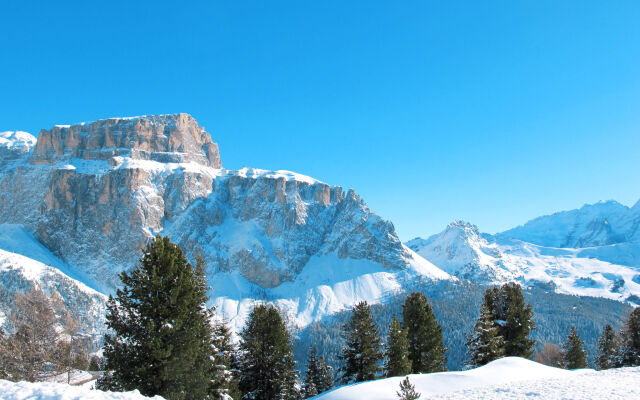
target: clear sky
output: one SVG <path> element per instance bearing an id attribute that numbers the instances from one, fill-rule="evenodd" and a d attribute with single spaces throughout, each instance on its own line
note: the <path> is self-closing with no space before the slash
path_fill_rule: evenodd
<path id="1" fill-rule="evenodd" d="M 488 233 L 505 230 L 534 217 L 604 199 L 615 199 L 630 206 L 640 198 L 640 1 L 628 1 L 370 1 L 233 1 L 173 2 L 112 1 L 42 2 L 0 0 L 0 130 L 25 130 L 35 134 L 42 128 L 109 117 L 184 112 L 192 114 L 220 145 L 223 163 L 228 168 L 252 167 L 293 170 L 345 188 L 354 188 L 377 213 L 393 221 L 402 240 L 436 233 L 453 219 L 466 219 Z"/>

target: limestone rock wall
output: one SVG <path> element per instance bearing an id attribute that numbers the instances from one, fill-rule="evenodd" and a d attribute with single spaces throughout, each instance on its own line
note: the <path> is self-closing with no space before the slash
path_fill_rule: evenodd
<path id="1" fill-rule="evenodd" d="M 104 291 L 111 291 L 119 284 L 118 273 L 135 265 L 146 242 L 158 232 L 167 235 L 183 246 L 192 260 L 199 254 L 203 255 L 212 274 L 218 271 L 238 271 L 250 281 L 264 288 L 271 288 L 294 279 L 302 270 L 311 257 L 332 253 L 341 258 L 369 259 L 391 269 L 406 267 L 404 250 L 391 223 L 374 214 L 355 193 L 291 173 L 283 174 L 251 169 L 232 171 L 222 169 L 217 147 L 208 134 L 187 114 L 168 116 L 105 120 L 43 131 L 28 161 L 17 168 L 0 170 L 0 223 L 22 224 L 43 244 L 68 263 L 94 278 Z M 159 163 L 125 162 L 131 160 L 153 160 Z"/>
<path id="2" fill-rule="evenodd" d="M 61 159 L 74 158 L 97 160 L 107 160 L 114 156 L 124 156 L 137 159 L 179 163 L 192 161 L 215 168 L 222 168 L 218 146 L 204 129 L 199 126 L 194 118 L 187 114 L 152 116 L 129 118 L 114 118 L 67 126 L 54 126 L 51 130 L 41 130 L 30 162 L 34 164 L 53 164 Z"/>

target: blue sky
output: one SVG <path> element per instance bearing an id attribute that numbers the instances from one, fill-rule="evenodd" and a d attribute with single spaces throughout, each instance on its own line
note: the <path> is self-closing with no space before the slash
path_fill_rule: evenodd
<path id="1" fill-rule="evenodd" d="M 640 1 L 498 1 L 478 2 L 277 1 L 129 2 L 0 2 L 0 130 L 24 130 L 34 133 L 54 125 L 117 116 L 186 112 L 192 114 L 219 143 L 226 168 L 252 167 L 293 170 L 358 192 L 377 213 L 393 221 L 402 240 L 439 232 L 451 220 L 461 218 L 477 224 L 482 231 L 499 232 L 534 217 L 604 199 L 615 199 L 630 206 L 640 198 Z"/>

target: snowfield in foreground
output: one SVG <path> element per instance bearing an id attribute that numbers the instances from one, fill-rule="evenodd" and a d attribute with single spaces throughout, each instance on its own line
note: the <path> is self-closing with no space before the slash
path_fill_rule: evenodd
<path id="1" fill-rule="evenodd" d="M 163 400 L 158 395 L 152 398 L 141 395 L 138 391 L 126 392 L 104 392 L 80 386 L 70 386 L 66 384 L 45 382 L 46 383 L 36 383 L 20 382 L 16 383 L 3 380 L 0 380 L 0 399 L 5 400 L 141 400 L 148 399 Z"/>
<path id="2" fill-rule="evenodd" d="M 640 379 L 640 367 L 615 369 L 606 371 L 582 370 L 569 371 L 546 366 L 529 360 L 515 357 L 508 357 L 493 362 L 485 366 L 467 371 L 447 372 L 442 373 L 409 375 L 411 381 L 422 395 L 421 400 L 432 399 L 468 400 L 483 399 L 535 399 L 542 400 L 573 399 L 640 399 L 640 387 L 636 384 Z M 395 377 L 341 387 L 313 398 L 317 400 L 396 400 L 400 382 L 405 377 Z"/>

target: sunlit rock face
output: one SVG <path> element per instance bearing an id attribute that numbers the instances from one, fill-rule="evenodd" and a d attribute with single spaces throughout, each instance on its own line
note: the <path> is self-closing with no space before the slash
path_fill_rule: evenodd
<path id="1" fill-rule="evenodd" d="M 115 156 L 129 157 L 135 159 L 175 163 L 192 162 L 219 169 L 222 165 L 217 144 L 213 143 L 209 134 L 188 114 L 177 114 L 128 118 L 114 118 L 73 125 L 58 125 L 49 130 L 42 130 L 30 160 L 31 164 L 53 164 L 63 159 L 76 158 L 90 160 L 108 160 Z"/>
<path id="2" fill-rule="evenodd" d="M 206 131 L 188 114 L 116 118 L 43 130 L 38 139 L 9 166 L 0 169 L 0 223 L 21 224 L 43 244 L 72 267 L 92 278 L 95 287 L 110 292 L 119 284 L 118 273 L 135 265 L 146 242 L 157 233 L 168 235 L 186 250 L 191 261 L 199 254 L 206 260 L 210 275 L 220 271 L 236 271 L 249 281 L 264 288 L 272 288 L 294 279 L 314 255 L 336 254 L 339 259 L 367 259 L 392 270 L 406 268 L 408 253 L 396 235 L 393 225 L 374 214 L 354 192 L 331 186 L 308 177 L 285 171 L 267 171 L 249 168 L 233 171 L 223 169 L 217 145 Z"/>

